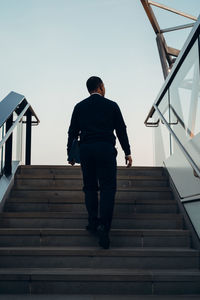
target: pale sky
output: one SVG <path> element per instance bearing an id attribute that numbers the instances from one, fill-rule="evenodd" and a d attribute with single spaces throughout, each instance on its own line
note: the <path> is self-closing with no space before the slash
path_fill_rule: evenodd
<path id="1" fill-rule="evenodd" d="M 153 153 L 152 130 L 144 126 L 144 121 L 163 83 L 163 77 L 155 39 L 154 32 L 139 0 L 0 0 L 1 53 L 0 58 L 0 99 L 4 98 L 11 90 L 24 95 L 35 111 L 41 122 L 38 127 L 33 127 L 32 152 L 32 164 L 67 164 L 66 148 L 67 133 L 73 108 L 75 104 L 88 96 L 85 83 L 88 78 L 93 75 L 100 76 L 106 85 L 106 97 L 117 102 L 121 109 L 126 123 L 134 161 L 134 165 L 153 165 Z M 186 12 L 198 17 L 200 10 L 200 0 L 159 0 L 158 2 Z M 171 14 L 155 8 L 154 11 L 163 29 L 164 28 L 192 22 L 180 16 Z M 166 38 L 169 45 L 180 49 L 188 36 L 190 29 L 179 32 L 167 33 Z M 123 154 L 118 143 L 118 165 L 124 165 Z"/>

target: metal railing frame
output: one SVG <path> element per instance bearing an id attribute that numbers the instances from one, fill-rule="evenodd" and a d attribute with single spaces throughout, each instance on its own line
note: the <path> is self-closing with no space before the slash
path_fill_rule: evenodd
<path id="1" fill-rule="evenodd" d="M 198 38 L 199 50 L 199 55 L 200 53 L 200 15 L 199 17 L 193 28 L 193 29 L 188 38 L 175 63 L 171 71 L 168 75 L 164 84 L 158 96 L 150 110 L 148 115 L 144 123 L 148 127 L 155 127 L 159 126 L 159 119 L 155 122 L 149 122 L 148 120 L 153 117 L 154 113 L 157 112 L 160 118 L 165 125 L 168 130 L 173 137 L 193 169 L 196 173 L 196 174 L 200 179 L 200 169 L 196 164 L 177 136 L 174 132 L 165 118 L 161 112 L 158 107 L 169 88 L 175 77 L 192 47 Z"/>
<path id="2" fill-rule="evenodd" d="M 0 142 L 0 150 L 5 144 L 5 161 L 3 169 L 1 175 L 10 176 L 12 173 L 12 152 L 13 136 L 13 132 L 17 125 L 21 122 L 26 124 L 26 137 L 25 164 L 30 166 L 31 162 L 31 128 L 33 124 L 38 125 L 40 121 L 30 105 L 27 101 L 24 96 L 13 92 L 11 92 L 7 97 L 0 102 L 0 108 L 2 104 L 4 110 L 2 120 L 0 127 L 5 126 L 6 128 L 6 133 L 2 138 Z M 18 115 L 15 121 L 13 123 L 13 115 L 14 111 Z M 22 117 L 26 116 L 26 122 L 22 121 Z M 36 121 L 32 121 L 32 116 L 35 116 Z M 15 95 L 17 99 L 15 102 L 9 101 L 15 99 Z M 8 99 L 8 107 L 6 107 L 6 99 Z M 12 97 L 13 99 L 8 98 Z"/>

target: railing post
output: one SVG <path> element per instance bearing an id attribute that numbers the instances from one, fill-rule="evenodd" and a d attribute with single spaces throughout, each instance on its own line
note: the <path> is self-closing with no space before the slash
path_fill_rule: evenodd
<path id="1" fill-rule="evenodd" d="M 7 176 L 11 175 L 12 171 L 12 138 L 13 136 L 12 133 L 6 142 L 5 145 L 5 157 L 4 174 Z M 13 123 L 13 113 L 8 119 L 6 122 L 6 134 L 12 125 Z"/>
<path id="2" fill-rule="evenodd" d="M 25 161 L 26 165 L 30 165 L 31 163 L 31 128 L 32 114 L 30 110 L 28 110 L 26 114 L 26 157 Z"/>

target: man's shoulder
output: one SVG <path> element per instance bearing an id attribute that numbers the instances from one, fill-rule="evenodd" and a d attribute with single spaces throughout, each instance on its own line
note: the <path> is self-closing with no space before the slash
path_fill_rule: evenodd
<path id="1" fill-rule="evenodd" d="M 80 107 L 85 104 L 89 101 L 89 97 L 87 98 L 86 98 L 78 102 L 74 107 L 75 110 L 79 110 Z"/>
<path id="2" fill-rule="evenodd" d="M 114 106 L 118 106 L 116 102 L 107 98 L 103 98 L 110 104 L 108 105 Z"/>
<path id="3" fill-rule="evenodd" d="M 76 105 L 78 107 L 85 104 L 86 103 L 88 103 L 90 99 L 90 97 L 88 97 L 78 102 Z"/>

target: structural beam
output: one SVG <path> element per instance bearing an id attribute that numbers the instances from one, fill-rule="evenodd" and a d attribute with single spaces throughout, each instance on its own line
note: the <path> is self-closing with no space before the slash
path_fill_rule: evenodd
<path id="1" fill-rule="evenodd" d="M 167 63 L 167 59 L 166 52 L 164 48 L 164 47 L 161 34 L 157 34 L 156 40 L 159 52 L 160 59 L 162 67 L 164 78 L 166 78 L 169 72 L 169 68 Z"/>
<path id="2" fill-rule="evenodd" d="M 160 4 L 156 2 L 149 0 L 148 2 L 149 4 L 160 8 L 171 12 L 187 18 L 192 20 L 197 21 L 197 18 L 193 16 L 177 10 L 166 6 L 162 4 Z"/>
<path id="3" fill-rule="evenodd" d="M 178 57 L 180 50 L 170 47 L 167 44 L 164 35 L 164 33 L 182 29 L 193 27 L 194 23 L 193 23 L 171 27 L 165 29 L 161 29 L 151 6 L 155 6 L 157 7 L 176 14 L 192 20 L 196 22 L 197 18 L 188 14 L 185 13 L 158 3 L 154 1 L 148 0 L 140 0 L 143 6 L 145 11 L 157 37 L 156 38 L 159 53 L 163 72 L 164 76 L 164 78 L 166 78 L 168 74 L 174 63 L 176 57 Z"/>
<path id="4" fill-rule="evenodd" d="M 141 0 L 141 2 L 149 19 L 156 34 L 159 33 L 160 33 L 160 27 L 155 16 L 153 11 L 150 5 L 149 4 L 148 0 Z"/>
<path id="5" fill-rule="evenodd" d="M 180 51 L 180 50 L 170 47 L 167 46 L 167 53 L 170 55 L 177 57 L 179 55 Z"/>
<path id="6" fill-rule="evenodd" d="M 190 23 L 188 24 L 182 25 L 168 28 L 164 29 L 161 29 L 161 33 L 165 33 L 174 31 L 188 28 L 193 27 L 195 23 Z"/>

